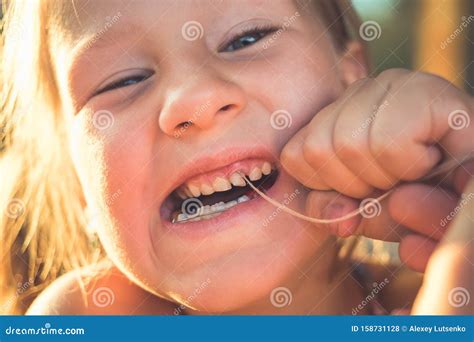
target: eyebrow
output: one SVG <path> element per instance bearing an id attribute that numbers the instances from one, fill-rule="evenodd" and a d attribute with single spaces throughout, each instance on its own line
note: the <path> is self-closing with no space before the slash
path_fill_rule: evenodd
<path id="1" fill-rule="evenodd" d="M 86 54 L 90 51 L 95 50 L 100 50 L 106 48 L 110 48 L 110 45 L 117 44 L 118 46 L 119 40 L 112 39 L 112 37 L 119 37 L 121 38 L 134 35 L 138 33 L 143 33 L 143 28 L 135 23 L 121 23 L 121 25 L 113 24 L 104 26 L 100 29 L 94 33 L 88 34 L 86 38 L 80 39 L 79 40 L 75 48 L 77 56 Z"/>

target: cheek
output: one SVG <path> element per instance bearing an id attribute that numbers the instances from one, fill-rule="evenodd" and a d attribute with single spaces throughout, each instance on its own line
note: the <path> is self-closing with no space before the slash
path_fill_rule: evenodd
<path id="1" fill-rule="evenodd" d="M 254 63 L 250 66 L 244 69 L 242 82 L 250 99 L 264 106 L 269 116 L 263 124 L 279 137 L 277 144 L 280 149 L 293 135 L 305 125 L 323 108 L 334 101 L 343 88 L 335 66 L 336 61 L 331 52 L 325 51 L 319 46 L 308 51 L 304 54 L 294 52 L 304 50 L 301 46 L 287 49 L 271 58 L 271 63 L 263 61 Z"/>
<path id="2" fill-rule="evenodd" d="M 132 118 L 125 113 L 113 114 L 113 122 L 109 127 L 98 129 L 94 124 L 93 115 L 83 115 L 74 120 L 72 134 L 72 153 L 75 165 L 85 191 L 88 203 L 95 210 L 100 210 L 103 218 L 99 233 L 105 248 L 111 257 L 124 253 L 139 258 L 147 248 L 149 233 L 148 228 L 154 201 L 150 196 L 152 192 L 143 190 L 154 186 L 153 181 L 158 177 L 153 177 L 153 141 L 154 137 L 151 120 L 147 123 L 138 117 Z"/>

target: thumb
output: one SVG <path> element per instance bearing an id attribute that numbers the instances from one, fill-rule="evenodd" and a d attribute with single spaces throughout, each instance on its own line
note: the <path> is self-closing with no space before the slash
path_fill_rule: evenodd
<path id="1" fill-rule="evenodd" d="M 335 219 L 345 215 L 355 210 L 359 207 L 359 201 L 335 191 L 325 191 L 313 190 L 308 195 L 306 201 L 306 214 L 311 217 L 323 219 Z M 336 235 L 342 237 L 346 237 L 354 234 L 361 221 L 361 217 L 358 215 L 344 221 L 327 224 L 315 224 L 330 229 L 331 232 Z"/>
<path id="2" fill-rule="evenodd" d="M 352 235 L 362 235 L 370 238 L 388 241 L 398 241 L 406 232 L 405 228 L 393 220 L 387 207 L 387 200 L 380 203 L 372 198 L 368 198 L 361 201 L 341 194 L 335 191 L 311 191 L 308 196 L 306 202 L 306 214 L 312 217 L 324 219 L 335 219 L 348 214 L 358 209 L 365 203 L 369 205 L 365 212 L 343 221 L 327 224 L 315 224 L 319 226 L 328 227 L 332 233 L 340 237 L 348 237 Z"/>

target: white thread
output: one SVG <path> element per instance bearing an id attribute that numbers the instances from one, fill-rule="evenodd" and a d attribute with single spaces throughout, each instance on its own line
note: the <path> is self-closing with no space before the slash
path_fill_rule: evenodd
<path id="1" fill-rule="evenodd" d="M 285 212 L 300 219 L 313 223 L 325 224 L 341 222 L 361 214 L 364 210 L 364 206 L 361 207 L 343 216 L 333 219 L 323 219 L 306 216 L 292 209 L 291 209 L 268 196 L 252 184 L 245 174 L 240 173 L 240 174 L 251 188 L 259 195 L 273 205 Z M 438 175 L 446 172 L 450 173 L 461 164 L 466 161 L 474 159 L 473 155 L 469 155 L 460 161 L 455 160 L 451 160 L 439 165 L 426 175 L 418 180 L 422 181 L 428 180 Z M 384 199 L 393 192 L 394 189 L 391 189 L 373 200 L 379 202 Z"/>

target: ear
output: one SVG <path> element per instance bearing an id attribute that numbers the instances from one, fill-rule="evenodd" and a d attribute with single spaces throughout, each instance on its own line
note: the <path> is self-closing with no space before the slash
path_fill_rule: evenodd
<path id="1" fill-rule="evenodd" d="M 340 72 L 345 88 L 352 83 L 362 78 L 367 77 L 368 73 L 368 60 L 366 55 L 365 50 L 361 42 L 356 41 L 352 41 L 346 44 L 346 49 L 343 54 L 339 64 Z"/>

